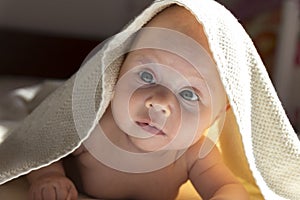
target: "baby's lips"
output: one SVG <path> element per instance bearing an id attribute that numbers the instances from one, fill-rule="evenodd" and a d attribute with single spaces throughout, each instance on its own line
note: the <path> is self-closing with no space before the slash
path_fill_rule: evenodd
<path id="1" fill-rule="evenodd" d="M 142 128 L 144 130 L 150 133 L 150 134 L 157 135 L 166 135 L 164 131 L 162 129 L 156 128 L 158 127 L 152 124 L 150 124 L 146 122 L 136 122 L 136 124 Z"/>

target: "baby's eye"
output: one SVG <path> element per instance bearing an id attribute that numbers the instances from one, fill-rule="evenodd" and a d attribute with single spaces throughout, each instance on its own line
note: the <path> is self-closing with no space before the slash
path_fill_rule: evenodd
<path id="1" fill-rule="evenodd" d="M 197 101 L 199 100 L 199 96 L 192 90 L 188 89 L 186 89 L 184 90 L 179 93 L 181 97 L 185 99 L 185 100 L 192 101 Z"/>
<path id="2" fill-rule="evenodd" d="M 149 72 L 145 71 L 143 71 L 139 73 L 139 75 L 141 79 L 142 80 L 147 83 L 150 84 L 156 83 L 155 82 L 153 75 Z"/>

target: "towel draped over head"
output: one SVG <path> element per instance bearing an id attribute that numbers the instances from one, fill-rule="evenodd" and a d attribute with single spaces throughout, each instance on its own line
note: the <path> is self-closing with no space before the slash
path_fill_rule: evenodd
<path id="1" fill-rule="evenodd" d="M 261 60 L 250 38 L 234 16 L 221 5 L 212 0 L 157 0 L 145 10 L 120 32 L 92 51 L 78 72 L 44 100 L 18 127 L 13 130 L 0 146 L 0 183 L 4 183 L 34 170 L 50 164 L 64 157 L 74 151 L 89 135 L 96 125 L 108 106 L 113 95 L 114 88 L 123 59 L 122 52 L 127 51 L 129 47 L 129 37 L 140 29 L 152 18 L 158 13 L 172 4 L 177 4 L 188 9 L 203 26 L 214 61 L 215 61 L 231 107 L 227 112 L 225 123 L 219 142 L 219 146 L 226 164 L 242 182 L 251 195 L 251 199 L 300 199 L 300 143 L 284 111 Z"/>

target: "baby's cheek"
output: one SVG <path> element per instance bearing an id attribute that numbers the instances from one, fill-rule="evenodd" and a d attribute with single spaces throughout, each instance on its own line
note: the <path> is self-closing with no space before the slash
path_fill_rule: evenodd
<path id="1" fill-rule="evenodd" d="M 211 115 L 209 110 L 203 110 L 202 108 L 202 110 L 196 113 L 190 113 L 185 119 L 185 123 L 188 123 L 190 127 L 190 132 L 193 133 L 193 136 L 198 139 L 199 139 L 202 134 L 203 136 L 203 134 L 208 127 L 209 127 L 211 119 Z"/>
<path id="2" fill-rule="evenodd" d="M 200 127 L 199 120 L 193 114 L 189 113 L 182 112 L 181 115 L 180 114 L 177 118 L 179 119 L 173 121 L 172 124 L 177 129 L 176 132 L 176 136 L 174 136 L 175 143 L 182 146 L 182 147 L 187 148 L 195 142 L 193 141 L 199 138 L 199 125 Z"/>

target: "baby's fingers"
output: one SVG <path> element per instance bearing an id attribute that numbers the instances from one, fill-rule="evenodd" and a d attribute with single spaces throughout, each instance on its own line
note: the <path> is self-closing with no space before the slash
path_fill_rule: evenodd
<path id="1" fill-rule="evenodd" d="M 78 193 L 76 189 L 72 188 L 70 188 L 70 189 L 67 196 L 66 200 L 77 200 L 78 196 Z"/>
<path id="2" fill-rule="evenodd" d="M 51 187 L 44 188 L 43 193 L 42 192 L 43 199 L 41 200 L 77 200 L 77 190 L 71 186 L 72 187 L 66 188 L 68 187 L 62 187 L 64 188 L 58 187 L 53 186 Z"/>
<path id="3" fill-rule="evenodd" d="M 57 189 L 53 186 L 47 186 L 49 187 L 44 187 L 42 190 L 42 197 L 44 197 L 40 200 L 63 200 L 63 198 L 57 198 L 58 194 L 57 196 Z"/>
<path id="4" fill-rule="evenodd" d="M 75 187 L 71 186 L 66 190 L 61 190 L 58 194 L 57 192 L 58 196 L 58 199 L 61 200 L 59 199 L 66 200 L 77 200 L 78 194 L 77 189 L 76 191 Z"/>
<path id="5" fill-rule="evenodd" d="M 67 178 L 63 176 L 52 176 L 47 177 L 44 177 L 32 184 L 29 190 L 29 200 L 67 200 L 65 199 L 77 200 L 77 196 L 78 196 L 76 188 L 72 181 Z"/>
<path id="6" fill-rule="evenodd" d="M 28 200 L 43 200 L 42 193 L 41 191 L 31 191 L 29 194 L 28 198 L 30 199 Z"/>
<path id="7" fill-rule="evenodd" d="M 29 200 L 44 200 L 43 195 L 43 188 L 39 187 L 38 187 L 34 186 L 36 187 L 31 187 L 29 191 L 28 196 Z"/>

